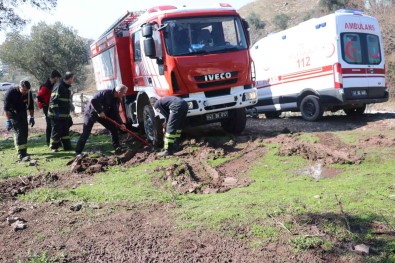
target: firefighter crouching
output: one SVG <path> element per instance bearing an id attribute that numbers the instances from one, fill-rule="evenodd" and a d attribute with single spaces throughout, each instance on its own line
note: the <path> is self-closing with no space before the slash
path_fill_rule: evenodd
<path id="1" fill-rule="evenodd" d="M 164 138 L 164 148 L 162 152 L 158 153 L 158 156 L 163 157 L 168 155 L 172 155 L 178 150 L 180 141 L 181 134 L 184 123 L 188 110 L 188 104 L 182 98 L 174 96 L 167 96 L 159 99 L 153 98 L 149 99 L 152 106 L 153 104 L 154 111 L 164 116 L 166 120 L 165 127 L 166 130 Z"/>
<path id="2" fill-rule="evenodd" d="M 110 118 L 114 120 L 118 123 L 122 125 L 122 131 L 127 127 L 122 123 L 119 113 L 119 108 L 121 99 L 127 94 L 128 87 L 120 83 L 117 87 L 111 90 L 103 90 L 96 93 L 88 104 L 86 105 L 84 113 L 84 120 L 83 131 L 77 143 L 76 150 L 76 157 L 83 153 L 82 152 L 88 139 L 91 132 L 93 126 L 95 122 L 98 122 L 111 132 L 112 144 L 115 150 L 115 153 L 121 152 L 119 139 L 118 128 L 108 120 L 105 118 Z"/>
<path id="3" fill-rule="evenodd" d="M 14 131 L 15 145 L 18 155 L 18 159 L 23 160 L 28 159 L 27 148 L 28 129 L 27 110 L 29 110 L 30 115 L 29 124 L 33 127 L 35 123 L 34 116 L 34 107 L 32 94 L 30 90 L 31 85 L 28 81 L 22 80 L 18 86 L 11 88 L 6 92 L 4 100 L 4 109 L 7 121 L 6 122 L 6 128 L 9 132 L 13 127 Z"/>
<path id="4" fill-rule="evenodd" d="M 51 132 L 51 138 L 50 149 L 55 152 L 56 152 L 62 143 L 63 149 L 67 151 L 73 150 L 70 139 L 69 132 L 70 128 L 72 125 L 72 119 L 70 115 L 71 107 L 71 92 L 70 88 L 74 80 L 74 73 L 67 72 L 62 80 L 56 84 L 53 88 L 49 105 L 48 115 L 51 120 L 52 131 Z"/>

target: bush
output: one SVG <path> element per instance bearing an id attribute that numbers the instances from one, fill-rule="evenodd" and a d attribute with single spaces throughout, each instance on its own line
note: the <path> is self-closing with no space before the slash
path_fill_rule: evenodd
<path id="1" fill-rule="evenodd" d="M 273 23 L 275 24 L 277 28 L 281 30 L 285 30 L 288 26 L 288 21 L 291 19 L 285 14 L 278 14 L 280 15 L 276 15 L 273 19 Z"/>

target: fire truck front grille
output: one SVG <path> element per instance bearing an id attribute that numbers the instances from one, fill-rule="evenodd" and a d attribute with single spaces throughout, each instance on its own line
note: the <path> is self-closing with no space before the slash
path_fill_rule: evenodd
<path id="1" fill-rule="evenodd" d="M 205 107 L 205 110 L 212 110 L 225 108 L 232 107 L 236 105 L 236 102 L 233 102 L 224 104 L 209 106 Z"/>
<path id="2" fill-rule="evenodd" d="M 228 87 L 227 89 L 223 89 L 210 91 L 206 91 L 204 92 L 206 97 L 210 98 L 211 97 L 216 97 L 221 96 L 230 95 L 230 90 Z"/>
<path id="3" fill-rule="evenodd" d="M 199 83 L 198 82 L 197 87 L 202 89 L 205 88 L 217 87 L 219 86 L 230 85 L 234 84 L 238 81 L 237 77 L 236 79 L 230 79 L 218 81 L 209 82 Z"/>

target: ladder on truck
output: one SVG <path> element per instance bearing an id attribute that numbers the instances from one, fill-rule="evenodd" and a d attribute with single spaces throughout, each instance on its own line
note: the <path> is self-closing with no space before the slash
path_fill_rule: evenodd
<path id="1" fill-rule="evenodd" d="M 123 36 L 123 32 L 128 32 L 129 28 L 129 24 L 130 25 L 136 21 L 145 11 L 136 11 L 132 12 L 128 11 L 127 12 L 113 23 L 98 39 L 101 39 L 109 33 L 109 32 L 114 31 L 116 36 Z"/>

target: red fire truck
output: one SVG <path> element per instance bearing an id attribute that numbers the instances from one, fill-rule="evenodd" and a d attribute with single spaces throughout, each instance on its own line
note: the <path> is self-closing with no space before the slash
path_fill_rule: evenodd
<path id="1" fill-rule="evenodd" d="M 224 130 L 233 133 L 240 133 L 245 129 L 246 115 L 245 107 L 254 105 L 257 101 L 257 93 L 253 85 L 254 74 L 249 49 L 250 44 L 248 23 L 228 4 L 221 4 L 210 8 L 193 8 L 169 6 L 159 6 L 151 8 L 144 12 L 128 12 L 117 21 L 96 41 L 91 46 L 91 55 L 94 68 L 97 89 L 111 89 L 121 82 L 130 88 L 123 105 L 124 121 L 135 127 L 143 127 L 148 139 L 155 145 L 160 145 L 163 139 L 162 122 L 155 114 L 149 103 L 150 97 L 177 96 L 184 98 L 188 105 L 187 125 L 197 125 L 214 122 L 220 122 Z"/>

